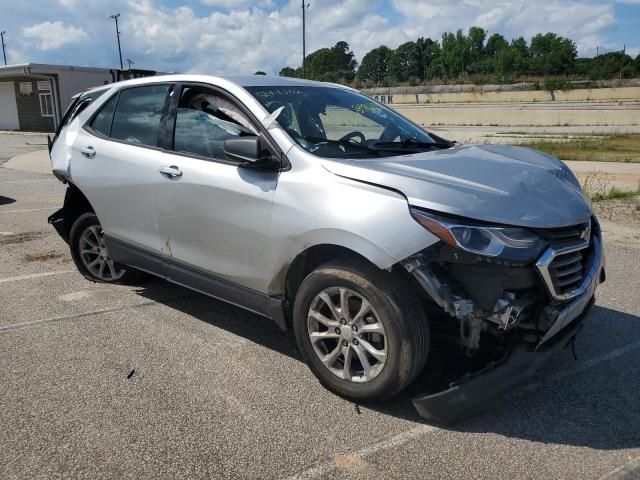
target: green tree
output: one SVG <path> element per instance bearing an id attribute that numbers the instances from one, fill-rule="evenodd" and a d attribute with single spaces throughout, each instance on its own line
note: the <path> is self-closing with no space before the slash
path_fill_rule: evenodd
<path id="1" fill-rule="evenodd" d="M 279 76 L 288 77 L 300 78 L 302 75 L 301 69 L 296 69 L 289 67 L 283 67 L 279 73 Z"/>
<path id="2" fill-rule="evenodd" d="M 505 38 L 501 35 L 496 33 L 489 37 L 486 43 L 485 50 L 485 54 L 491 56 L 495 55 L 501 50 L 506 48 L 510 45 Z"/>
<path id="3" fill-rule="evenodd" d="M 469 57 L 469 64 L 467 70 L 470 73 L 488 73 L 492 70 L 491 61 L 487 62 L 487 58 L 485 52 L 485 41 L 487 32 L 482 28 L 474 26 L 470 28 L 468 33 Z"/>
<path id="4" fill-rule="evenodd" d="M 495 73 L 502 78 L 512 75 L 521 75 L 527 70 L 528 58 L 528 47 L 525 40 L 521 37 L 513 40 L 511 44 L 505 48 L 500 49 L 495 56 Z"/>
<path id="5" fill-rule="evenodd" d="M 254 75 L 268 75 L 263 71 L 259 70 L 255 72 Z"/>
<path id="6" fill-rule="evenodd" d="M 425 79 L 431 79 L 439 77 L 446 77 L 446 70 L 442 58 L 442 51 L 439 43 L 428 38 L 422 43 L 422 60 Z M 419 44 L 421 39 L 420 38 L 418 42 Z"/>
<path id="7" fill-rule="evenodd" d="M 413 78 L 422 78 L 424 74 L 422 50 L 416 42 L 411 41 L 401 45 L 394 51 L 389 64 L 389 73 L 392 79 L 399 82 L 405 82 Z"/>
<path id="8" fill-rule="evenodd" d="M 442 51 L 442 60 L 448 77 L 458 77 L 464 75 L 468 68 L 470 63 L 470 43 L 468 38 L 460 29 L 455 34 L 448 32 L 444 33 L 442 37 L 441 47 Z"/>
<path id="9" fill-rule="evenodd" d="M 353 80 L 357 63 L 355 56 L 347 42 L 340 41 L 330 48 L 322 48 L 306 56 L 305 62 L 306 78 L 321 81 L 329 81 L 333 82 L 341 80 L 349 82 Z M 279 73 L 280 76 L 302 78 L 303 74 L 302 67 L 297 68 L 285 67 Z"/>
<path id="10" fill-rule="evenodd" d="M 310 54 L 306 57 L 306 75 L 309 79 L 325 81 L 336 81 L 341 77 L 345 78 L 349 81 L 353 79 L 357 64 L 354 53 L 350 49 L 348 42 L 341 41 L 331 48 L 322 48 Z"/>
<path id="11" fill-rule="evenodd" d="M 532 39 L 530 49 L 531 60 L 529 63 L 531 73 L 545 75 L 549 74 L 553 75 L 568 74 L 572 72 L 575 66 L 577 55 L 577 48 L 573 41 L 567 38 L 559 36 L 553 33 L 537 34 Z"/>
<path id="12" fill-rule="evenodd" d="M 376 83 L 380 83 L 387 77 L 389 70 L 389 66 L 394 52 L 384 45 L 370 51 L 364 56 L 358 71 L 358 77 L 362 80 Z"/>

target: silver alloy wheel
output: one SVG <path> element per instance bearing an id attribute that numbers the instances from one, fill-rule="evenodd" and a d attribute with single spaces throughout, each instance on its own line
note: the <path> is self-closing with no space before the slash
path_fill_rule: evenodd
<path id="1" fill-rule="evenodd" d="M 116 266 L 113 260 L 109 259 L 106 245 L 102 229 L 100 225 L 94 225 L 85 229 L 80 237 L 79 246 L 80 256 L 83 263 L 89 272 L 97 278 L 103 281 L 110 282 L 120 279 L 124 275 L 125 270 Z"/>
<path id="2" fill-rule="evenodd" d="M 379 375 L 385 364 L 387 356 L 387 342 L 384 326 L 372 306 L 362 295 L 343 287 L 332 287 L 322 291 L 311 302 L 307 320 L 308 334 L 315 352 L 325 367 L 338 377 L 353 382 L 361 383 L 370 381 Z"/>

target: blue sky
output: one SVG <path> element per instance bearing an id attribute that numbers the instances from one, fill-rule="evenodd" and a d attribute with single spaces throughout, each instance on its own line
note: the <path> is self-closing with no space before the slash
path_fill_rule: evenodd
<path id="1" fill-rule="evenodd" d="M 118 66 L 114 24 L 107 15 L 120 12 L 123 56 L 132 59 L 138 67 L 169 71 L 227 74 L 245 74 L 260 70 L 276 74 L 284 65 L 297 66 L 301 63 L 301 0 L 108 0 L 0 0 L 0 30 L 6 30 L 9 63 L 36 62 L 108 67 Z M 552 31 L 576 40 L 581 56 L 595 55 L 597 45 L 603 51 L 621 50 L 624 44 L 633 57 L 640 52 L 640 0 L 428 0 L 308 0 L 311 4 L 308 14 L 308 52 L 344 40 L 350 43 L 359 61 L 368 50 L 383 44 L 393 48 L 402 43 L 423 36 L 437 39 L 445 32 L 477 25 L 510 38 L 522 35 L 529 39 L 534 33 Z"/>

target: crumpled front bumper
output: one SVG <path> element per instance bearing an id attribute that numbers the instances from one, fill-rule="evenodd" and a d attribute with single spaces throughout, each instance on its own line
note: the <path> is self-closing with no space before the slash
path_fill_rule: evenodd
<path id="1" fill-rule="evenodd" d="M 449 389 L 433 394 L 419 396 L 413 399 L 413 404 L 420 415 L 432 423 L 447 425 L 484 409 L 494 400 L 531 378 L 546 364 L 555 353 L 566 348 L 581 329 L 595 300 L 595 289 L 605 279 L 604 266 L 604 257 L 600 238 L 596 238 L 596 252 L 589 276 L 589 281 L 583 293 L 561 308 L 557 309 L 555 320 L 546 334 L 536 346 L 519 345 L 515 347 L 500 360 L 489 365 L 482 370 L 451 384 Z"/>
<path id="2" fill-rule="evenodd" d="M 576 319 L 560 334 L 548 342 L 541 348 L 534 350 L 528 349 L 524 346 L 518 347 L 496 364 L 490 365 L 483 370 L 465 379 L 454 384 L 447 390 L 430 395 L 419 396 L 413 399 L 413 405 L 422 417 L 436 424 L 447 425 L 486 408 L 491 401 L 507 393 L 511 390 L 534 376 L 542 366 L 546 364 L 554 354 L 567 346 L 583 326 L 585 318 L 593 303 L 593 298 L 583 313 Z"/>

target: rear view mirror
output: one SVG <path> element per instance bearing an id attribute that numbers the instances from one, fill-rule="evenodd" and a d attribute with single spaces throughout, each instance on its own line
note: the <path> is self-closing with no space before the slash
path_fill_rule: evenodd
<path id="1" fill-rule="evenodd" d="M 226 157 L 233 162 L 239 162 L 241 166 L 246 168 L 267 169 L 278 169 L 281 163 L 271 155 L 267 150 L 262 147 L 262 143 L 259 136 L 248 136 L 228 139 L 224 143 L 224 152 Z"/>

